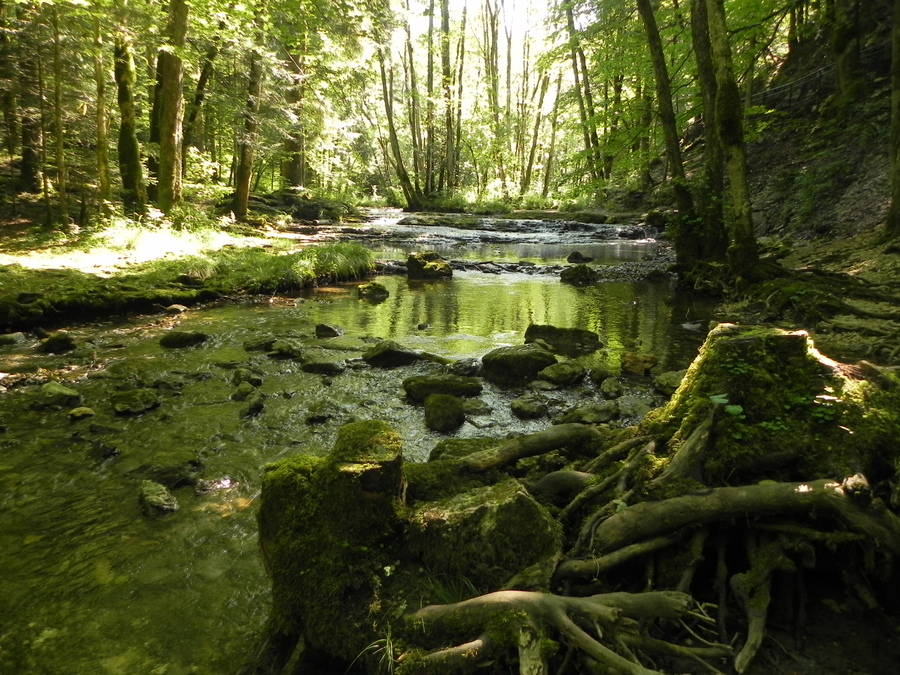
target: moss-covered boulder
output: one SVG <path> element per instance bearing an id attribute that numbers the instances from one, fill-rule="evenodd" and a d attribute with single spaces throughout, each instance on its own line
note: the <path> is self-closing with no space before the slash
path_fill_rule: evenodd
<path id="1" fill-rule="evenodd" d="M 178 510 L 179 505 L 176 499 L 165 486 L 157 482 L 148 480 L 144 480 L 141 484 L 138 499 L 140 507 L 144 515 L 150 516 L 161 515 Z"/>
<path id="2" fill-rule="evenodd" d="M 605 401 L 597 403 L 590 403 L 576 406 L 553 420 L 555 424 L 579 423 L 588 424 L 600 424 L 607 423 L 619 416 L 619 407 L 615 401 Z"/>
<path id="3" fill-rule="evenodd" d="M 416 376 L 405 379 L 402 384 L 407 396 L 415 402 L 423 402 L 432 394 L 447 394 L 460 397 L 470 397 L 479 395 L 483 388 L 481 382 L 477 378 L 448 374 L 438 374 L 434 375 Z"/>
<path id="4" fill-rule="evenodd" d="M 372 367 L 387 368 L 399 367 L 409 365 L 421 359 L 421 355 L 415 351 L 407 349 L 395 342 L 390 340 L 383 340 L 372 346 L 362 353 L 362 360 Z"/>
<path id="5" fill-rule="evenodd" d="M 76 348 L 77 344 L 73 336 L 68 331 L 63 330 L 54 332 L 40 343 L 38 350 L 45 353 L 60 354 L 72 351 Z"/>
<path id="6" fill-rule="evenodd" d="M 571 285 L 580 286 L 588 285 L 596 282 L 599 278 L 599 273 L 595 270 L 585 264 L 579 264 L 563 269 L 560 274 L 560 281 Z"/>
<path id="7" fill-rule="evenodd" d="M 349 663 L 377 638 L 372 633 L 372 618 L 385 610 L 378 603 L 387 568 L 395 562 L 393 547 L 402 526 L 401 515 L 402 453 L 400 436 L 382 421 L 364 421 L 342 426 L 332 451 L 323 458 L 301 455 L 265 467 L 258 520 L 260 541 L 272 583 L 273 602 L 270 629 L 279 635 L 304 635 L 307 649 L 320 652 Z"/>
<path id="8" fill-rule="evenodd" d="M 384 302 L 391 294 L 384 285 L 378 282 L 371 282 L 357 286 L 358 298 L 374 303 Z"/>
<path id="9" fill-rule="evenodd" d="M 598 335 L 592 331 L 576 328 L 563 328 L 550 325 L 530 324 L 526 330 L 524 340 L 526 344 L 540 340 L 565 355 L 574 356 L 595 352 L 604 346 Z"/>
<path id="10" fill-rule="evenodd" d="M 545 368 L 538 373 L 538 378 L 559 387 L 568 387 L 580 383 L 586 376 L 586 369 L 579 363 L 572 361 L 568 362 L 557 363 Z"/>
<path id="11" fill-rule="evenodd" d="M 536 419 L 545 416 L 548 411 L 548 405 L 543 399 L 534 394 L 527 394 L 512 400 L 510 403 L 511 412 L 519 419 Z"/>
<path id="12" fill-rule="evenodd" d="M 147 388 L 138 388 L 134 389 L 115 393 L 111 396 L 110 401 L 114 410 L 117 415 L 138 415 L 153 409 L 160 405 L 160 400 L 159 395 L 155 390 Z"/>
<path id="13" fill-rule="evenodd" d="M 433 431 L 442 432 L 450 432 L 459 428 L 465 422 L 465 411 L 462 399 L 454 395 L 437 393 L 429 395 L 425 400 L 424 409 L 426 426 Z"/>
<path id="14" fill-rule="evenodd" d="M 622 372 L 638 375 L 647 375 L 651 369 L 655 367 L 659 361 L 657 357 L 653 355 L 641 354 L 633 352 L 624 352 L 622 359 Z"/>
<path id="15" fill-rule="evenodd" d="M 50 381 L 29 392 L 30 399 L 30 407 L 36 410 L 68 408 L 75 407 L 81 404 L 82 400 L 82 396 L 78 391 L 54 381 Z"/>
<path id="16" fill-rule="evenodd" d="M 536 502 L 518 481 L 509 479 L 495 485 L 475 489 L 440 501 L 423 504 L 411 517 L 408 533 L 409 549 L 433 572 L 451 575 L 465 575 L 477 588 L 499 588 L 524 568 L 558 555 L 562 542 L 561 527 L 545 508 Z"/>
<path id="17" fill-rule="evenodd" d="M 442 257 L 435 252 L 431 251 L 410 253 L 407 260 L 407 265 L 408 275 L 410 279 L 435 279 L 448 278 L 452 277 L 452 268 Z"/>
<path id="18" fill-rule="evenodd" d="M 542 348 L 532 345 L 522 345 L 496 348 L 482 357 L 482 376 L 489 381 L 503 387 L 511 387 L 522 386 L 536 379 L 538 373 L 549 366 L 556 364 L 558 360 L 553 354 Z"/>

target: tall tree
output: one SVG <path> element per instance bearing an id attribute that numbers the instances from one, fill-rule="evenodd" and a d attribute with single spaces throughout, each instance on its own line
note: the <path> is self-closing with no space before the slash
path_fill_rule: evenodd
<path id="1" fill-rule="evenodd" d="M 699 238 L 695 229 L 696 223 L 693 197 L 688 189 L 680 144 L 680 135 L 672 101 L 671 84 L 665 53 L 652 6 L 650 0 L 637 0 L 637 8 L 644 27 L 653 66 L 656 86 L 656 99 L 665 142 L 668 165 L 679 214 L 675 235 L 675 244 L 677 263 L 685 270 L 693 269 L 701 257 Z"/>
<path id="2" fill-rule="evenodd" d="M 753 223 L 748 179 L 741 96 L 733 70 L 732 59 L 723 0 L 706 0 L 710 40 L 717 86 L 715 109 L 717 132 L 724 151 L 726 168 L 730 185 L 731 211 L 729 245 L 727 255 L 731 274 L 740 286 L 756 277 L 758 266 L 758 252 Z"/>
<path id="3" fill-rule="evenodd" d="M 893 9 L 891 78 L 892 87 L 891 92 L 891 117 L 890 140 L 891 179 L 891 201 L 886 226 L 886 233 L 888 237 L 895 238 L 900 237 L 900 0 L 894 0 Z"/>
<path id="4" fill-rule="evenodd" d="M 99 16 L 94 18 L 94 75 L 96 86 L 95 121 L 96 127 L 96 140 L 97 148 L 96 153 L 97 175 L 99 196 L 105 211 L 112 199 L 112 192 L 109 169 L 108 146 L 108 128 L 106 102 L 106 81 L 108 76 L 104 61 L 104 47 Z"/>
<path id="5" fill-rule="evenodd" d="M 118 142 L 118 160 L 123 189 L 123 201 L 126 211 L 139 215 L 146 211 L 147 194 L 143 176 L 140 148 L 137 135 L 137 121 L 134 96 L 134 89 L 136 76 L 131 44 L 127 37 L 120 32 L 115 36 L 114 51 L 114 72 L 117 89 L 117 99 L 120 115 Z"/>
<path id="6" fill-rule="evenodd" d="M 160 91 L 161 95 L 160 119 L 159 162 L 157 197 L 157 205 L 164 213 L 168 213 L 182 201 L 182 143 L 184 102 L 183 95 L 183 72 L 182 51 L 185 45 L 188 21 L 188 5 L 186 0 L 170 0 L 168 20 L 166 30 L 166 43 L 160 51 L 161 75 Z"/>
<path id="7" fill-rule="evenodd" d="M 258 122 L 257 116 L 261 91 L 262 77 L 262 59 L 260 54 L 255 48 L 250 55 L 247 95 L 247 101 L 244 112 L 243 131 L 238 142 L 238 159 L 235 180 L 235 189 L 232 207 L 235 218 L 239 221 L 245 221 L 247 217 L 257 138 Z"/>

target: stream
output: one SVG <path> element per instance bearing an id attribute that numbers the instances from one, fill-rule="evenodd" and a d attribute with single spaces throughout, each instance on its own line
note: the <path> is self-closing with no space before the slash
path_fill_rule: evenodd
<path id="1" fill-rule="evenodd" d="M 385 210 L 360 225 L 335 228 L 298 228 L 286 234 L 300 246 L 337 238 L 363 240 L 382 260 L 404 260 L 408 251 L 429 249 L 460 262 L 497 262 L 502 272 L 458 271 L 451 280 L 423 282 L 392 274 L 376 277 L 391 293 L 382 303 L 359 300 L 353 283 L 317 288 L 296 297 L 259 298 L 195 309 L 179 316 L 141 316 L 67 327 L 79 346 L 63 356 L 37 352 L 38 339 L 30 335 L 0 349 L 0 673 L 175 675 L 236 672 L 260 635 L 268 612 L 268 584 L 256 543 L 255 507 L 263 465 L 295 453 L 326 454 L 340 426 L 353 420 L 382 418 L 401 432 L 408 461 L 423 461 L 442 436 L 425 428 L 422 410 L 403 401 L 402 379 L 441 367 L 429 360 L 393 370 L 370 368 L 359 357 L 377 339 L 392 339 L 409 348 L 453 359 L 477 358 L 498 346 L 521 344 L 529 323 L 582 328 L 598 332 L 605 349 L 578 359 L 587 367 L 617 373 L 625 351 L 656 355 L 659 373 L 687 367 L 703 340 L 713 307 L 675 294 L 671 280 L 611 280 L 580 288 L 560 283 L 557 273 L 573 250 L 594 258 L 593 266 L 640 264 L 665 254 L 652 238 L 636 238 L 636 227 L 485 219 L 477 223 L 425 225 Z M 522 422 L 509 413 L 509 401 L 517 395 L 485 384 L 482 410 L 471 415 L 455 437 L 502 436 L 545 429 L 550 418 Z M 143 516 L 138 501 L 139 484 L 148 478 L 171 485 L 180 510 L 161 517 Z M 93 414 L 73 421 L 68 413 L 76 405 L 47 406 L 40 388 L 50 378 L 77 392 Z M 552 418 L 578 403 L 600 400 L 596 386 L 588 381 L 572 389 L 545 392 Z M 265 398 L 262 413 L 245 417 L 245 402 L 232 399 L 240 371 L 258 376 Z M 140 414 L 118 415 L 109 401 L 120 392 L 139 389 L 152 391 L 156 403 Z M 210 338 L 197 348 L 163 349 L 158 339 L 173 328 L 206 333 Z M 268 338 L 290 341 L 302 351 L 302 360 L 273 358 L 251 347 Z M 650 390 L 649 377 L 627 380 L 625 389 L 662 403 Z M 333 373 L 306 372 L 302 362 L 337 363 Z M 315 338 L 317 323 L 340 327 L 340 337 Z"/>

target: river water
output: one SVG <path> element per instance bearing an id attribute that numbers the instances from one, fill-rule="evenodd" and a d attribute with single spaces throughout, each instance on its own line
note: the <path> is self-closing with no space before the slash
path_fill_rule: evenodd
<path id="1" fill-rule="evenodd" d="M 352 283 L 317 289 L 295 298 L 267 298 L 194 310 L 177 317 L 150 316 L 68 328 L 80 344 L 76 352 L 59 356 L 36 353 L 37 339 L 0 348 L 0 425 L 0 673 L 171 675 L 236 672 L 263 628 L 268 609 L 268 587 L 256 543 L 255 505 L 264 464 L 300 452 L 327 453 L 340 425 L 356 419 L 384 418 L 401 432 L 410 461 L 423 461 L 442 436 L 426 430 L 421 411 L 402 400 L 402 378 L 438 367 L 429 361 L 391 372 L 364 367 L 358 357 L 376 338 L 389 338 L 411 348 L 451 358 L 478 357 L 499 345 L 520 344 L 529 323 L 585 328 L 599 333 L 606 349 L 583 359 L 586 366 L 616 371 L 625 350 L 658 356 L 659 372 L 686 367 L 702 341 L 711 308 L 675 295 L 670 281 L 608 281 L 580 289 L 563 284 L 542 266 L 562 265 L 573 249 L 596 258 L 599 265 L 642 261 L 662 254 L 654 241 L 617 239 L 614 230 L 571 225 L 523 223 L 472 227 L 398 225 L 396 215 L 384 214 L 373 222 L 318 237 L 352 236 L 368 243 L 380 259 L 403 259 L 408 250 L 429 248 L 463 261 L 529 262 L 542 267 L 509 273 L 458 272 L 447 282 L 414 282 L 399 276 L 377 277 L 391 292 L 386 302 L 359 301 Z M 536 431 L 550 420 L 522 422 L 509 415 L 508 403 L 514 394 L 485 386 L 483 414 L 474 414 L 456 435 L 467 437 Z M 295 359 L 273 359 L 244 347 L 269 336 L 294 342 L 308 361 L 337 361 L 348 369 L 329 377 L 304 371 Z M 40 409 L 36 392 L 50 376 L 77 391 L 95 415 L 71 422 L 67 407 Z M 148 478 L 172 483 L 180 510 L 163 517 L 142 516 L 137 499 L 139 483 Z M 236 368 L 251 368 L 262 380 L 265 407 L 260 415 L 244 417 L 245 403 L 232 400 Z M 133 388 L 152 389 L 160 405 L 142 414 L 118 417 L 109 402 L 114 393 Z M 196 348 L 167 350 L 159 346 L 159 337 L 172 328 L 207 332 L 210 340 Z M 599 396 L 591 383 L 570 392 L 546 392 L 552 413 Z M 340 327 L 342 337 L 314 339 L 314 326 L 321 323 Z M 29 380 L 3 392 L 2 384 L 28 376 Z M 298 232 L 297 246 L 317 238 Z"/>

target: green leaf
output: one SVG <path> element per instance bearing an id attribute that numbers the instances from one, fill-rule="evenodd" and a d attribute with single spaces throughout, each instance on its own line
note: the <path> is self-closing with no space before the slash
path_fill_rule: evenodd
<path id="1" fill-rule="evenodd" d="M 724 409 L 728 414 L 737 416 L 743 412 L 743 407 L 739 405 L 726 405 Z"/>
<path id="2" fill-rule="evenodd" d="M 729 398 L 728 400 L 727 394 L 718 394 L 709 396 L 709 399 L 712 403 L 725 405 L 729 403 Z"/>

